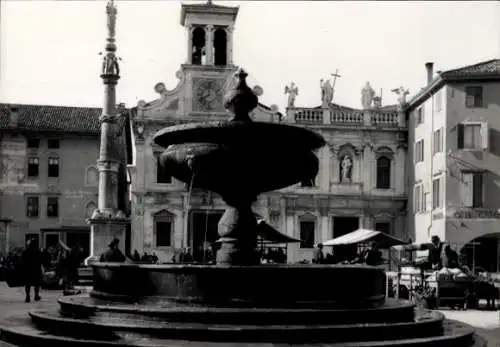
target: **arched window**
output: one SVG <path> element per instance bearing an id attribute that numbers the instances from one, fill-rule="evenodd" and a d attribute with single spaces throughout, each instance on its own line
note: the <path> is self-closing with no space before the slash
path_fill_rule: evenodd
<path id="1" fill-rule="evenodd" d="M 391 159 L 385 156 L 382 156 L 377 159 L 377 170 L 376 177 L 377 175 L 376 188 L 379 189 L 390 189 L 391 183 Z"/>
<path id="2" fill-rule="evenodd" d="M 192 39 L 192 64 L 197 65 L 201 65 L 204 61 L 206 53 L 206 47 L 205 49 L 206 41 L 205 31 L 203 27 L 198 27 L 193 30 Z"/>
<path id="3" fill-rule="evenodd" d="M 226 32 L 224 28 L 218 28 L 214 33 L 214 64 L 218 66 L 225 66 L 227 63 L 227 36 Z"/>

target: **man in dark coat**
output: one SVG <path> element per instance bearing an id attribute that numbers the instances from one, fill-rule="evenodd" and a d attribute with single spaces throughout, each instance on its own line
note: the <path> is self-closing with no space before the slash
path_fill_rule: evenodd
<path id="1" fill-rule="evenodd" d="M 323 250 L 323 245 L 322 243 L 318 243 L 314 253 L 313 259 L 313 263 L 318 264 L 323 264 L 325 259 L 324 257 Z"/>
<path id="2" fill-rule="evenodd" d="M 23 252 L 22 257 L 22 266 L 24 275 L 25 293 L 26 293 L 25 302 L 29 303 L 31 299 L 30 296 L 31 287 L 35 288 L 34 289 L 34 300 L 38 302 L 41 298 L 39 294 L 41 282 L 42 282 L 43 268 L 42 270 L 43 257 L 42 253 L 34 241 L 30 239 L 27 242 L 26 248 Z"/>
<path id="3" fill-rule="evenodd" d="M 106 252 L 101 255 L 100 260 L 102 262 L 125 262 L 126 258 L 123 253 L 119 250 L 118 246 L 119 244 L 119 240 L 115 238 L 108 246 L 109 248 Z"/>
<path id="4" fill-rule="evenodd" d="M 428 255 L 428 261 L 430 265 L 433 270 L 437 270 L 441 269 L 442 265 L 442 258 L 441 256 L 443 248 L 443 244 L 438 236 L 432 236 L 431 241 L 431 247 L 429 248 Z"/>

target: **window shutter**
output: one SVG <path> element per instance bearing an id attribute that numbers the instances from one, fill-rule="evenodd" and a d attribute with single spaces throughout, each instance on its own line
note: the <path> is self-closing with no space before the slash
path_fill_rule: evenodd
<path id="1" fill-rule="evenodd" d="M 457 125 L 457 148 L 459 149 L 463 149 L 464 147 L 464 124 L 461 124 L 461 123 Z"/>
<path id="2" fill-rule="evenodd" d="M 481 122 L 480 134 L 481 138 L 481 146 L 483 150 L 485 150 L 489 148 L 489 133 L 488 126 L 487 122 Z"/>
<path id="3" fill-rule="evenodd" d="M 473 176 L 473 207 L 483 207 L 483 173 L 474 173 Z"/>

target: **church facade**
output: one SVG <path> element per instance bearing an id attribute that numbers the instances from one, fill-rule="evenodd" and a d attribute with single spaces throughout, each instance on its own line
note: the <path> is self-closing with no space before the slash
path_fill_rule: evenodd
<path id="1" fill-rule="evenodd" d="M 333 104 L 330 81 L 322 82 L 322 105 L 316 108 L 295 107 L 296 86 L 287 87 L 289 101 L 285 117 L 274 106 L 268 107 L 260 103 L 251 116 L 257 121 L 289 123 L 306 127 L 323 135 L 328 145 L 318 151 L 320 170 L 316 179 L 277 191 L 261 195 L 254 205 L 254 210 L 282 233 L 298 238 L 302 242 L 288 246 L 288 262 L 311 260 L 315 243 L 353 231 L 359 227 L 376 228 L 404 238 L 407 191 L 405 179 L 407 129 L 405 116 L 396 106 L 381 107 L 370 88 L 363 88 L 363 109 L 353 109 Z M 131 175 L 132 231 L 131 249 L 154 251 L 162 261 L 170 261 L 175 253 L 183 248 L 196 249 L 206 241 L 211 242 L 217 240 L 217 224 L 226 206 L 219 196 L 205 191 L 193 190 L 161 170 L 157 163 L 162 150 L 153 143 L 153 135 L 162 128 L 180 123 L 227 120 L 230 116 L 223 106 L 223 97 L 234 81 L 233 75 L 237 68 L 233 62 L 232 46 L 234 25 L 239 8 L 208 4 L 182 5 L 181 23 L 185 28 L 188 36 L 186 61 L 177 73 L 178 85 L 170 90 L 161 82 L 156 84 L 155 90 L 159 95 L 159 99 L 149 102 L 141 101 L 131 110 L 134 139 L 134 158 L 129 170 Z M 258 95 L 263 90 L 256 85 L 254 90 Z"/>

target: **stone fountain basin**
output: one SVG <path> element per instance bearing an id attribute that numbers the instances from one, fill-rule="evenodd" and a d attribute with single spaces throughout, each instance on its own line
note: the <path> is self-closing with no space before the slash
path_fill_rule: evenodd
<path id="1" fill-rule="evenodd" d="M 314 153 L 305 151 L 289 152 L 285 150 L 261 150 L 251 147 L 243 147 L 229 146 L 205 143 L 187 143 L 189 144 L 173 145 L 169 146 L 160 157 L 160 163 L 166 172 L 186 183 L 193 181 L 192 187 L 205 189 L 219 193 L 224 196 L 237 192 L 242 195 L 256 196 L 260 193 L 279 189 L 316 176 L 319 168 L 319 162 Z"/>
<path id="2" fill-rule="evenodd" d="M 296 151 L 310 151 L 324 146 L 325 142 L 322 136 L 314 132 L 304 128 L 276 123 L 232 121 L 214 121 L 210 122 L 181 124 L 161 129 L 154 137 L 154 142 L 158 145 L 165 148 L 171 145 L 189 143 L 209 143 L 222 145 L 264 149 L 269 150 L 280 150 L 281 152 Z"/>
<path id="3" fill-rule="evenodd" d="M 187 183 L 193 182 L 192 187 L 210 190 L 227 196 L 233 194 L 255 196 L 263 192 L 279 189 L 316 176 L 319 168 L 319 161 L 312 151 L 324 145 L 324 139 L 319 135 L 303 128 L 271 123 L 255 122 L 226 121 L 189 124 L 184 124 L 163 129 L 156 134 L 154 140 L 156 144 L 167 148 L 159 161 L 167 173 Z"/>
<path id="4" fill-rule="evenodd" d="M 173 302 L 197 305 L 225 307 L 286 307 L 300 308 L 365 307 L 384 301 L 385 295 L 386 276 L 383 269 L 367 266 L 357 265 L 301 265 L 225 266 L 172 264 L 154 265 L 111 263 L 97 263 L 92 265 L 94 273 L 94 288 L 91 295 L 101 299 L 140 303 L 167 304 Z"/>

